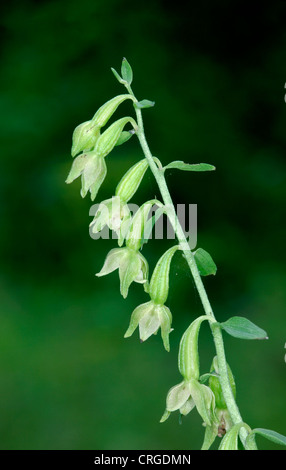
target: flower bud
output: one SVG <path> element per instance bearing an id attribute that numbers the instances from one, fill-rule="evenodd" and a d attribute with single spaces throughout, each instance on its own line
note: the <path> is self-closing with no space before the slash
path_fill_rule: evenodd
<path id="1" fill-rule="evenodd" d="M 96 141 L 95 149 L 96 153 L 102 157 L 104 157 L 110 153 L 116 144 L 118 140 L 125 125 L 130 122 L 135 129 L 137 129 L 137 125 L 133 118 L 129 117 L 125 117 L 116 121 L 104 131 Z"/>
<path id="2" fill-rule="evenodd" d="M 159 328 L 161 328 L 161 334 L 164 346 L 167 351 L 170 349 L 169 344 L 169 334 L 172 330 L 171 329 L 172 316 L 170 311 L 167 306 L 161 305 L 157 305 L 150 301 L 149 302 L 139 305 L 132 313 L 129 327 L 126 332 L 124 336 L 125 338 L 130 337 L 139 325 L 139 334 L 141 341 L 147 340 L 152 334 L 156 334 Z"/>
<path id="3" fill-rule="evenodd" d="M 130 223 L 129 231 L 126 236 L 126 245 L 131 248 L 135 250 L 139 250 L 141 248 L 145 233 L 145 228 L 148 229 L 148 216 L 151 209 L 153 205 L 156 205 L 163 208 L 163 204 L 155 199 L 146 202 L 142 204 L 133 217 Z"/>
<path id="4" fill-rule="evenodd" d="M 139 250 L 141 246 L 141 243 L 144 232 L 144 228 L 146 224 L 150 210 L 155 202 L 153 201 L 148 201 L 141 205 L 133 217 L 131 221 L 129 230 L 126 236 L 126 246 L 135 250 Z"/>
<path id="5" fill-rule="evenodd" d="M 123 297 L 126 298 L 128 294 L 128 290 L 130 285 L 133 281 L 139 283 L 146 283 L 148 276 L 148 263 L 141 253 L 135 251 L 129 248 L 115 248 L 110 251 L 105 260 L 103 267 L 100 272 L 96 274 L 98 277 L 106 275 L 118 269 L 119 269 L 120 286 L 120 290 Z"/>
<path id="6" fill-rule="evenodd" d="M 164 304 L 167 300 L 169 288 L 169 278 L 170 264 L 173 256 L 179 247 L 180 246 L 174 246 L 167 250 L 161 257 L 157 263 L 152 275 L 149 288 L 149 294 L 152 300 L 157 304 Z"/>
<path id="7" fill-rule="evenodd" d="M 145 158 L 131 167 L 119 182 L 115 192 L 115 194 L 121 198 L 121 200 L 127 203 L 133 196 L 137 190 L 148 167 L 148 162 Z"/>
<path id="8" fill-rule="evenodd" d="M 209 385 L 214 394 L 215 398 L 216 406 L 219 409 L 224 410 L 228 409 L 224 399 L 222 389 L 219 378 L 220 377 L 212 375 L 209 379 Z M 236 395 L 236 388 L 234 378 L 231 370 L 228 364 L 227 365 L 228 373 L 228 377 L 234 397 L 235 399 Z M 218 365 L 217 356 L 215 356 L 212 363 L 211 368 L 211 372 L 214 372 L 219 375 L 219 370 Z"/>
<path id="9" fill-rule="evenodd" d="M 91 121 L 86 121 L 76 127 L 73 133 L 72 142 L 72 148 L 71 153 L 72 157 L 76 156 L 79 152 L 91 150 L 94 146 L 98 138 L 100 133 L 100 129 L 96 124 Z"/>
<path id="10" fill-rule="evenodd" d="M 205 315 L 198 318 L 192 322 L 183 335 L 180 342 L 179 351 L 178 364 L 179 370 L 183 377 L 187 380 L 194 379 L 198 380 L 200 375 L 199 368 L 198 338 L 201 323 L 209 317 Z"/>
<path id="11" fill-rule="evenodd" d="M 100 107 L 93 117 L 91 122 L 100 128 L 104 126 L 108 121 L 117 109 L 120 104 L 124 101 L 128 99 L 134 100 L 133 96 L 129 94 L 123 94 L 115 97 L 108 101 Z"/>

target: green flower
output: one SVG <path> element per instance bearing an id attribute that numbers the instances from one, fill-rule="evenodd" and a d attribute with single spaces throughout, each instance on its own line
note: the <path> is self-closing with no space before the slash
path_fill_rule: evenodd
<path id="1" fill-rule="evenodd" d="M 167 351 L 170 349 L 169 344 L 169 334 L 172 330 L 171 328 L 172 316 L 170 311 L 168 307 L 161 305 L 156 304 L 152 301 L 139 305 L 132 313 L 129 327 L 124 336 L 125 338 L 130 337 L 139 325 L 139 334 L 141 341 L 147 340 L 152 334 L 156 334 L 161 327 L 161 334 L 164 346 Z"/>
<path id="2" fill-rule="evenodd" d="M 100 204 L 93 220 L 90 225 L 93 233 L 98 233 L 107 225 L 109 229 L 115 231 L 118 236 L 118 242 L 120 247 L 123 244 L 124 238 L 129 226 L 130 215 L 130 211 L 127 204 L 123 203 L 118 195 L 104 201 Z"/>
<path id="3" fill-rule="evenodd" d="M 82 181 L 81 196 L 84 198 L 89 190 L 91 194 L 91 199 L 94 200 L 98 192 L 98 191 L 106 176 L 107 170 L 106 164 L 104 158 L 98 155 L 93 151 L 91 152 L 86 152 L 76 157 L 74 161 L 71 169 L 66 181 L 68 184 L 72 182 L 80 176 Z"/>
<path id="4" fill-rule="evenodd" d="M 133 282 L 141 283 L 143 284 L 147 282 L 148 274 L 148 265 L 147 261 L 142 254 L 130 248 L 126 247 L 127 248 L 116 248 L 111 250 L 108 254 L 104 263 L 103 267 L 100 272 L 96 274 L 98 277 L 106 275 L 118 269 L 119 269 L 120 286 L 120 291 L 123 297 L 126 298 L 128 294 L 129 285 Z"/>
<path id="5" fill-rule="evenodd" d="M 166 404 L 166 409 L 160 421 L 163 422 L 168 418 L 171 412 L 179 410 L 181 414 L 186 415 L 196 406 L 198 412 L 207 426 L 211 426 L 214 421 L 217 421 L 214 411 L 215 403 L 213 394 L 210 388 L 200 383 L 194 379 L 189 380 L 185 380 L 171 388 L 167 395 Z"/>

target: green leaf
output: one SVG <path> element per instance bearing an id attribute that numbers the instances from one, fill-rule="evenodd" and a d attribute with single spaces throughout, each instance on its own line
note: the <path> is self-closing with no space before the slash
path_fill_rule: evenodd
<path id="1" fill-rule="evenodd" d="M 133 74 L 132 69 L 126 58 L 123 58 L 121 69 L 122 78 L 130 85 L 132 82 L 133 78 Z"/>
<path id="2" fill-rule="evenodd" d="M 118 73 L 114 68 L 111 68 L 112 71 L 114 75 L 119 82 L 119 83 L 124 84 L 126 84 L 126 82 Z"/>
<path id="3" fill-rule="evenodd" d="M 132 137 L 133 133 L 131 130 L 131 132 L 129 131 L 123 131 L 120 136 L 116 144 L 116 146 L 117 146 L 121 145 L 126 142 Z"/>
<path id="4" fill-rule="evenodd" d="M 216 275 L 217 268 L 210 254 L 204 250 L 200 248 L 194 252 L 194 254 L 195 260 L 199 271 L 202 276 L 212 275 Z"/>
<path id="5" fill-rule="evenodd" d="M 215 170 L 215 167 L 212 165 L 204 163 L 196 164 L 189 164 L 185 163 L 182 161 L 173 161 L 166 166 L 165 165 L 164 170 L 168 169 L 172 169 L 172 168 L 181 170 L 186 171 L 210 171 Z"/>
<path id="6" fill-rule="evenodd" d="M 234 337 L 244 339 L 268 339 L 267 334 L 264 330 L 260 328 L 246 318 L 237 316 L 231 318 L 225 322 L 221 323 L 220 326 L 229 334 Z"/>
<path id="7" fill-rule="evenodd" d="M 145 100 L 142 100 L 136 103 L 135 104 L 136 107 L 141 109 L 145 108 L 149 108 L 154 106 L 156 102 L 148 100 L 144 99 Z"/>
<path id="8" fill-rule="evenodd" d="M 257 429 L 252 430 L 250 434 L 248 435 L 247 440 L 247 444 L 250 444 L 250 441 L 254 438 L 254 434 L 257 434 L 262 436 L 278 445 L 285 445 L 286 447 L 286 436 L 280 434 L 274 431 L 266 429 L 259 428 L 255 428 Z"/>

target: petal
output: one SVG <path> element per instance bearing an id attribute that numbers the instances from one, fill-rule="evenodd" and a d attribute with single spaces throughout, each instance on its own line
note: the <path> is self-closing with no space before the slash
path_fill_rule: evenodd
<path id="1" fill-rule="evenodd" d="M 213 421 L 214 415 L 213 411 L 214 403 L 214 396 L 210 388 L 200 383 L 196 380 L 192 379 L 190 381 L 191 395 L 195 403 L 198 412 L 201 416 L 204 422 L 210 427 Z"/>
<path id="2" fill-rule="evenodd" d="M 121 225 L 122 219 L 122 204 L 119 197 L 115 195 L 112 199 L 112 204 L 110 209 L 108 225 L 110 229 L 115 231 L 117 233 L 119 230 Z"/>
<path id="3" fill-rule="evenodd" d="M 70 172 L 66 180 L 66 183 L 69 184 L 72 182 L 81 175 L 83 171 L 91 156 L 87 153 L 84 153 L 74 159 Z"/>
<path id="4" fill-rule="evenodd" d="M 166 421 L 170 415 L 170 412 L 167 410 L 166 409 L 163 415 L 160 420 L 160 423 L 162 423 Z"/>
<path id="5" fill-rule="evenodd" d="M 124 336 L 126 338 L 131 336 L 137 327 L 141 318 L 150 311 L 153 307 L 153 303 L 150 301 L 145 303 L 138 306 L 132 313 L 129 326 Z"/>
<path id="6" fill-rule="evenodd" d="M 134 281 L 138 283 L 145 283 L 148 279 L 148 274 L 149 268 L 148 263 L 144 256 L 139 252 L 137 254 L 139 258 L 141 263 L 140 270 L 138 275 Z"/>
<path id="7" fill-rule="evenodd" d="M 166 409 L 171 412 L 180 409 L 186 402 L 190 396 L 190 387 L 188 382 L 183 381 L 179 384 L 171 388 L 167 396 L 166 405 Z"/>
<path id="8" fill-rule="evenodd" d="M 158 330 L 160 326 L 160 319 L 158 314 L 156 311 L 156 307 L 155 309 L 153 303 L 151 308 L 150 308 L 149 312 L 146 312 L 144 316 L 143 315 L 139 322 L 140 339 L 143 341 L 147 340 L 151 335 L 156 333 Z"/>
<path id="9" fill-rule="evenodd" d="M 128 255 L 121 259 L 119 268 L 120 286 L 120 290 L 123 297 L 126 298 L 128 294 L 128 290 L 131 283 L 135 280 L 139 273 L 141 265 L 140 260 L 136 252 L 132 251 L 127 248 L 120 248 L 120 250 L 124 250 L 128 251 Z"/>
<path id="10" fill-rule="evenodd" d="M 190 397 L 180 409 L 180 413 L 185 416 L 192 411 L 192 410 L 195 406 L 195 404 L 194 400 Z"/>
<path id="11" fill-rule="evenodd" d="M 92 233 L 96 233 L 102 230 L 107 223 L 109 218 L 109 203 L 110 199 L 109 199 L 102 202 L 101 202 L 95 215 L 93 220 L 90 225 L 92 228 Z"/>
<path id="12" fill-rule="evenodd" d="M 107 171 L 106 164 L 103 158 L 98 156 L 95 152 L 91 152 L 92 156 L 86 165 L 82 174 L 82 183 L 81 196 L 85 197 L 89 189 L 92 195 L 92 199 L 93 201 L 106 175 Z"/>
<path id="13" fill-rule="evenodd" d="M 172 330 L 171 327 L 172 320 L 172 316 L 170 311 L 168 307 L 164 306 L 157 306 L 156 308 L 160 322 L 161 328 L 161 334 L 164 346 L 167 351 L 171 350 L 170 349 L 169 342 L 169 335 Z"/>
<path id="14" fill-rule="evenodd" d="M 112 272 L 118 268 L 122 259 L 125 255 L 125 249 L 123 248 L 116 248 L 111 250 L 108 254 L 106 258 L 103 266 L 100 272 L 96 274 L 97 278 L 108 274 Z"/>
<path id="15" fill-rule="evenodd" d="M 93 202 L 105 178 L 107 173 L 107 169 L 106 164 L 104 158 L 98 157 L 97 167 L 96 174 L 96 179 L 90 188 L 91 198 Z"/>

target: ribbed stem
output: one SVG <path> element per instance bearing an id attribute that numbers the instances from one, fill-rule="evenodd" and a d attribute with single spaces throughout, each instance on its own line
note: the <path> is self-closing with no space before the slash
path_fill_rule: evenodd
<path id="1" fill-rule="evenodd" d="M 135 109 L 138 127 L 137 135 L 144 154 L 147 160 L 160 190 L 162 198 L 166 208 L 166 213 L 178 240 L 193 277 L 200 298 L 206 315 L 210 316 L 210 325 L 213 336 L 218 362 L 219 376 L 224 398 L 233 423 L 236 424 L 243 422 L 239 409 L 235 400 L 229 380 L 222 333 L 220 328 L 216 321 L 210 302 L 195 261 L 194 255 L 190 249 L 189 245 L 181 225 L 178 219 L 170 193 L 166 183 L 163 171 L 157 166 L 148 145 L 145 135 L 141 109 L 137 108 L 135 100 Z M 239 434 L 243 444 L 244 444 L 248 433 L 243 426 Z M 127 86 L 129 93 L 135 98 L 134 94 L 130 86 Z"/>

